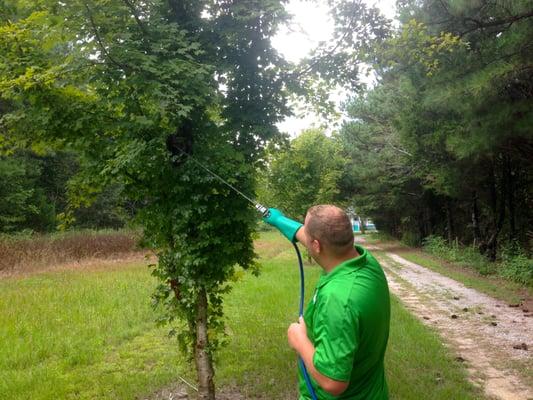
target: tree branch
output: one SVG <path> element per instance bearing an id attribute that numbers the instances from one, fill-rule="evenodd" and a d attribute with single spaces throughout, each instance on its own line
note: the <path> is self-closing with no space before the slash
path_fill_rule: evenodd
<path id="1" fill-rule="evenodd" d="M 414 156 L 413 155 L 407 151 L 393 145 L 390 141 L 386 140 L 386 143 L 392 148 L 397 151 L 410 157 Z"/>
<path id="2" fill-rule="evenodd" d="M 142 21 L 140 19 L 137 13 L 137 11 L 134 5 L 128 0 L 123 0 L 123 1 L 130 10 L 131 11 L 136 22 L 139 27 L 143 33 L 144 36 L 147 37 L 149 36 L 146 27 Z"/>
<path id="3" fill-rule="evenodd" d="M 468 21 L 473 22 L 476 26 L 463 32 L 459 34 L 459 37 L 462 37 L 467 34 L 475 31 L 480 29 L 499 26 L 502 25 L 510 25 L 521 20 L 533 17 L 533 10 L 507 18 L 504 18 L 492 21 L 485 22 L 471 18 L 464 18 L 462 22 Z"/>
<path id="4" fill-rule="evenodd" d="M 95 22 L 91 11 L 87 3 L 83 3 L 87 11 L 87 15 L 93 31 L 95 37 L 100 47 L 106 58 L 110 60 L 114 65 L 126 71 L 131 69 L 130 67 L 119 62 L 113 57 L 111 55 L 107 50 L 101 38 L 97 27 Z"/>

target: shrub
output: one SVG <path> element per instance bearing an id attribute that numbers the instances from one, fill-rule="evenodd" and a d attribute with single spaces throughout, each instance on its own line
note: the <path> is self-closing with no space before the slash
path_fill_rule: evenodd
<path id="1" fill-rule="evenodd" d="M 457 243 L 449 244 L 443 237 L 431 235 L 427 237 L 423 240 L 423 248 L 429 253 L 444 259 L 466 267 L 472 267 L 482 275 L 486 275 L 495 273 L 497 269 L 494 263 L 492 263 L 475 248 L 471 247 L 463 246 Z"/>
<path id="2" fill-rule="evenodd" d="M 500 258 L 501 260 L 499 270 L 500 275 L 510 280 L 529 286 L 533 286 L 533 259 L 527 256 L 527 255 L 517 242 L 509 242 L 502 246 L 500 253 Z"/>
<path id="3" fill-rule="evenodd" d="M 450 253 L 448 244 L 445 239 L 439 236 L 430 235 L 423 240 L 423 248 L 428 252 L 434 255 L 444 258 L 448 258 Z"/>
<path id="4" fill-rule="evenodd" d="M 389 233 L 388 233 L 384 231 L 374 231 L 372 232 L 368 232 L 367 235 L 374 240 L 382 242 L 388 242 L 393 241 L 398 239 L 396 238 Z"/>
<path id="5" fill-rule="evenodd" d="M 419 235 L 413 232 L 409 231 L 405 231 L 404 233 L 403 231 L 401 238 L 401 242 L 407 246 L 414 247 L 418 247 L 421 243 L 421 239 Z"/>

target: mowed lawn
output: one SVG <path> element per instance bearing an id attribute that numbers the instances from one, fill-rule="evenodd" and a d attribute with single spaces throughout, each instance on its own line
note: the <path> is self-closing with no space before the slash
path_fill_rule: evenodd
<path id="1" fill-rule="evenodd" d="M 155 391 L 180 380 L 178 376 L 194 381 L 194 374 L 179 351 L 175 340 L 167 336 L 168 329 L 155 327 L 155 316 L 150 301 L 150 295 L 156 283 L 144 264 L 127 264 L 106 270 L 102 269 L 45 273 L 23 278 L 0 279 L 0 399 L 54 399 L 142 399 L 152 396 Z M 292 247 L 276 232 L 263 233 L 257 243 L 263 269 L 258 279 L 246 273 L 227 297 L 226 305 L 228 344 L 217 357 L 217 388 L 229 387 L 236 388 L 247 398 L 280 399 L 296 399 L 296 357 L 286 344 L 286 327 L 297 318 L 299 275 Z M 414 318 L 393 297 L 391 334 L 386 363 L 391 399 L 480 399 L 484 397 L 466 381 L 464 368 L 441 343 L 437 335 Z M 308 297 L 320 273 L 317 265 L 305 268 Z"/>

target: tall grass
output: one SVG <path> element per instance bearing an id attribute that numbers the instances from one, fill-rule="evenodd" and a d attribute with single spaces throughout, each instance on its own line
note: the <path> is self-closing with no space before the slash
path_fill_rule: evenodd
<path id="1" fill-rule="evenodd" d="M 102 258 L 112 256 L 118 256 L 136 251 L 137 235 L 135 231 L 114 231 L 110 230 L 98 231 L 86 230 L 52 234 L 24 236 L 25 235 L 12 236 L 4 235 L 0 237 L 0 271 L 27 270 L 37 266 L 45 266 L 70 262 L 77 262 L 89 258 Z"/>

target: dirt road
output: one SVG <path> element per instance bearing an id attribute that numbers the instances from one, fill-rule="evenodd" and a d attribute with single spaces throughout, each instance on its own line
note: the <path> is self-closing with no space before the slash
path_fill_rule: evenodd
<path id="1" fill-rule="evenodd" d="M 508 400 L 526 400 L 533 399 L 532 381 L 533 367 L 533 310 L 528 310 L 518 305 L 509 305 L 465 286 L 461 283 L 406 260 L 396 254 L 384 250 L 378 246 L 365 245 L 370 251 L 379 250 L 375 253 L 387 275 L 391 291 L 400 298 L 404 305 L 424 323 L 433 327 L 439 332 L 444 342 L 456 355 L 458 361 L 463 361 L 467 367 L 472 381 L 483 388 L 488 398 Z M 364 241 L 363 237 L 357 240 Z"/>

